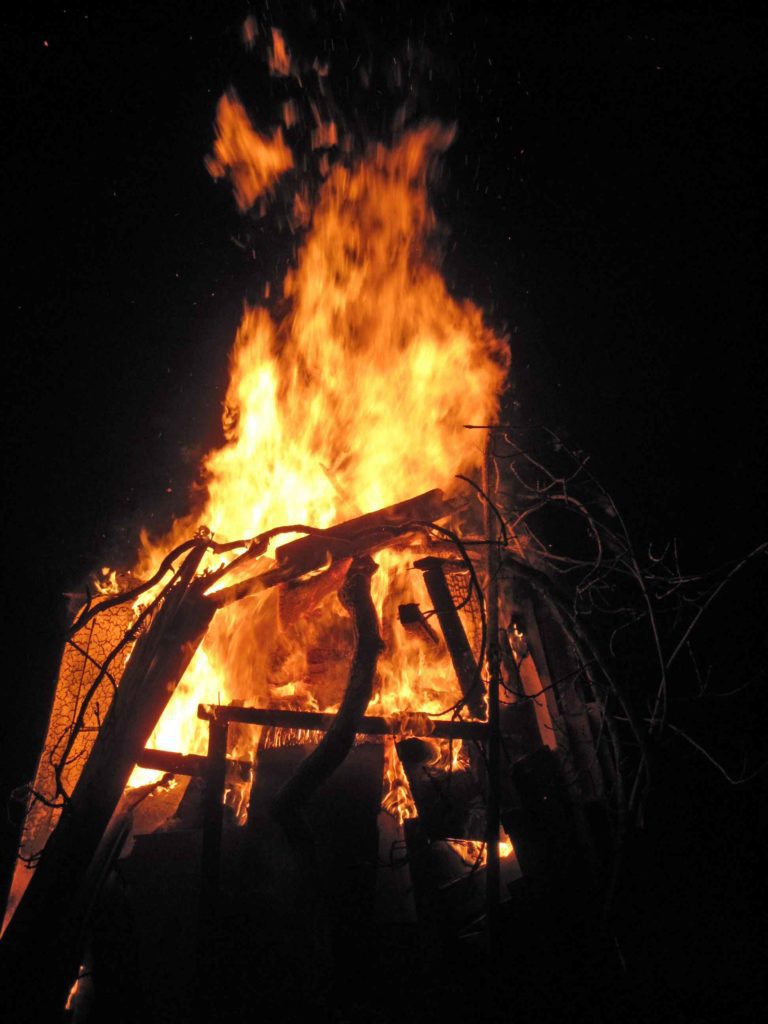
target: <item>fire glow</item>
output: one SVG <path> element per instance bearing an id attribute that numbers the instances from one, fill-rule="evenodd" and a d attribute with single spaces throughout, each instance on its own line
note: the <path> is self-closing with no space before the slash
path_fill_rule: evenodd
<path id="1" fill-rule="evenodd" d="M 483 462 L 483 442 L 466 425 L 494 422 L 508 369 L 508 344 L 488 327 L 474 303 L 452 297 L 440 272 L 434 242 L 436 220 L 427 194 L 430 178 L 454 135 L 453 129 L 432 121 L 398 131 L 389 143 L 356 144 L 312 103 L 308 137 L 317 168 L 312 185 L 296 178 L 304 159 L 288 146 L 300 111 L 294 100 L 282 104 L 282 123 L 259 130 L 233 90 L 217 103 L 215 143 L 205 165 L 214 180 L 228 179 L 241 213 L 281 196 L 302 239 L 293 264 L 268 306 L 246 305 L 230 356 L 230 378 L 223 411 L 224 444 L 207 455 L 200 469 L 202 500 L 161 539 L 143 535 L 132 581 L 150 579 L 171 550 L 197 534 L 224 543 L 248 540 L 274 528 L 297 523 L 324 529 L 439 489 L 450 500 L 458 491 L 457 474 L 477 474 Z M 206 751 L 207 727 L 197 716 L 198 705 L 239 703 L 258 708 L 335 712 L 343 699 L 355 639 L 349 616 L 338 597 L 350 560 L 315 567 L 319 597 L 297 611 L 290 594 L 273 588 L 221 607 L 174 690 L 147 748 L 197 755 Z M 369 714 L 405 722 L 409 715 L 448 717 L 463 695 L 445 644 L 413 637 L 398 620 L 399 605 L 432 607 L 422 573 L 413 568 L 414 561 L 437 550 L 435 542 L 416 529 L 378 550 L 371 590 L 385 649 L 378 663 Z M 112 675 L 98 684 L 76 729 L 71 724 L 83 686 L 80 646 L 66 648 L 34 792 L 49 798 L 32 804 L 21 849 L 31 864 L 59 818 L 58 792 L 72 792 L 113 696 Z M 139 626 L 145 610 L 165 585 L 161 582 L 130 605 L 95 621 L 78 641 L 112 648 L 118 636 Z M 383 783 L 383 807 L 400 823 L 417 812 L 393 742 L 387 741 Z M 279 33 L 273 33 L 270 72 L 279 78 L 295 74 L 293 60 Z M 261 729 L 241 729 L 228 750 L 231 757 L 254 761 Z M 248 577 L 273 569 L 278 548 L 299 534 L 283 532 L 247 570 Z M 434 740 L 434 765 L 460 765 L 463 746 Z M 224 570 L 238 552 L 206 553 L 197 575 Z M 128 785 L 133 788 L 159 780 L 161 773 L 136 767 Z M 121 590 L 113 569 L 102 570 L 101 595 Z M 18 866 L 9 912 L 26 886 L 29 872 Z M 117 672 L 130 662 L 132 644 L 121 644 Z M 236 567 L 208 590 L 241 580 Z M 274 729 L 266 745 L 298 740 Z M 66 748 L 60 769 L 53 768 L 53 752 Z"/>
<path id="2" fill-rule="evenodd" d="M 426 191 L 431 166 L 452 139 L 452 131 L 432 122 L 400 135 L 391 146 L 373 145 L 360 160 L 336 163 L 321 186 L 295 266 L 282 284 L 288 311 L 278 320 L 264 307 L 246 307 L 234 345 L 224 413 L 225 445 L 209 454 L 202 468 L 208 497 L 200 516 L 180 521 L 160 544 L 145 539 L 140 575 L 150 574 L 171 547 L 204 524 L 218 540 L 254 536 L 278 523 L 306 523 L 323 528 L 398 502 L 433 487 L 454 490 L 456 474 L 478 470 L 483 451 L 465 424 L 492 421 L 507 368 L 507 346 L 485 326 L 480 312 L 472 303 L 452 298 L 431 256 L 430 239 L 436 223 Z M 204 750 L 205 734 L 195 716 L 198 702 L 242 700 L 252 704 L 333 711 L 342 693 L 337 687 L 312 688 L 313 671 L 334 636 L 345 647 L 338 603 L 333 596 L 299 627 L 301 642 L 275 641 L 275 601 L 248 602 L 222 610 L 174 695 L 149 745 L 187 752 Z M 430 658 L 391 621 L 398 602 L 430 603 L 419 573 L 411 571 L 413 550 L 380 551 L 372 592 L 387 640 L 371 711 L 378 714 L 437 713 L 461 697 L 447 654 Z M 238 100 L 230 94 L 218 106 L 216 159 L 207 165 L 215 176 L 230 175 L 241 208 L 276 183 L 274 136 L 259 136 Z M 151 777 L 137 769 L 133 785 Z M 211 555 L 209 569 L 220 563 Z"/>

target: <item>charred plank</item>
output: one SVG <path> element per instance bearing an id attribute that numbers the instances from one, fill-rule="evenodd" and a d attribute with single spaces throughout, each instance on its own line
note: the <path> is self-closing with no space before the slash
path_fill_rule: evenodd
<path id="1" fill-rule="evenodd" d="M 479 669 L 467 639 L 466 634 L 445 578 L 443 559 L 428 557 L 414 562 L 415 567 L 423 571 L 425 583 L 434 606 L 468 710 L 474 718 L 485 718 L 484 688 L 481 681 Z"/>
<path id="2" fill-rule="evenodd" d="M 454 739 L 484 741 L 487 735 L 487 725 L 483 722 L 452 720 L 433 720 L 423 716 L 410 715 L 405 724 L 408 728 L 404 729 L 402 720 L 397 718 L 390 719 L 380 716 L 361 716 L 357 729 L 358 735 L 398 736 L 402 734 L 433 737 L 437 739 Z M 201 704 L 198 708 L 198 717 L 206 721 L 213 715 L 235 722 L 271 727 L 309 731 L 327 732 L 337 716 L 327 713 L 294 711 L 290 710 Z"/>

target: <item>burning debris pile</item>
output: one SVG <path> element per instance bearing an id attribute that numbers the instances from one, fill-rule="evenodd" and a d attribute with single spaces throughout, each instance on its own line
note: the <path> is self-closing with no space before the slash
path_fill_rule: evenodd
<path id="1" fill-rule="evenodd" d="M 103 951 L 117 944 L 115 920 L 135 920 L 134 933 L 120 948 L 136 990 L 160 991 L 146 980 L 164 956 L 160 934 L 187 951 L 167 1005 L 141 1019 L 186 1019 L 192 961 L 207 1001 L 245 971 L 254 990 L 287 985 L 286 974 L 257 966 L 254 949 L 312 947 L 301 984 L 317 993 L 323 963 L 340 977 L 355 947 L 386 928 L 414 935 L 422 955 L 497 930 L 511 903 L 538 889 L 559 893 L 569 872 L 598 866 L 621 815 L 621 750 L 590 643 L 573 619 L 550 552 L 531 531 L 531 514 L 547 499 L 569 501 L 566 491 L 521 480 L 527 459 L 512 428 L 496 427 L 508 368 L 507 344 L 487 327 L 478 308 L 450 296 L 430 253 L 434 219 L 426 191 L 431 167 L 453 134 L 438 124 L 423 124 L 357 156 L 340 129 L 314 106 L 312 136 L 322 176 L 315 196 L 302 184 L 292 197 L 292 218 L 307 231 L 276 312 L 247 307 L 234 345 L 224 419 L 226 443 L 205 459 L 199 508 L 160 541 L 145 538 L 137 565 L 80 607 L 68 634 L 51 720 L 28 811 L 5 945 L 23 956 L 35 945 L 58 950 L 39 996 L 47 1006 L 64 999 L 82 960 L 92 966 L 97 994 Z M 231 179 L 241 209 L 265 202 L 297 163 L 289 144 L 297 104 L 285 102 L 281 127 L 259 132 L 233 92 L 220 101 L 211 175 Z M 113 966 L 101 968 L 102 1002 L 123 999 L 129 983 Z M 273 73 L 291 77 L 291 55 L 275 34 Z M 253 938 L 252 946 L 222 937 L 233 917 Z M 129 896 L 114 893 L 114 866 L 119 857 Z M 265 905 L 278 938 L 263 939 Z M 167 893 L 186 892 L 183 911 Z M 151 951 L 138 955 L 140 933 Z"/>

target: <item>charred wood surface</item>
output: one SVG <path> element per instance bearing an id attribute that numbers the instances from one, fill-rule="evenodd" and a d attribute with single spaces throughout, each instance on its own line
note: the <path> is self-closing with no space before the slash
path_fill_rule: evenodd
<path id="1" fill-rule="evenodd" d="M 433 720 L 425 716 L 409 715 L 405 724 L 401 719 L 378 716 L 361 716 L 356 732 L 360 735 L 379 736 L 397 736 L 401 734 L 432 737 L 438 739 L 453 739 L 483 741 L 487 738 L 487 725 L 483 722 L 452 720 Z M 229 721 L 269 727 L 310 731 L 327 732 L 337 716 L 328 713 L 201 704 L 198 709 L 198 716 L 205 720 L 214 714 Z"/>
<path id="2" fill-rule="evenodd" d="M 406 631 L 433 645 L 439 645 L 440 641 L 438 636 L 425 617 L 418 604 L 414 603 L 399 604 L 398 615 L 399 621 Z"/>
<path id="3" fill-rule="evenodd" d="M 443 561 L 437 558 L 429 557 L 417 561 L 413 565 L 423 571 L 425 583 L 436 612 L 468 710 L 475 719 L 485 717 L 484 693 L 479 671 L 458 612 L 455 606 L 444 574 Z"/>

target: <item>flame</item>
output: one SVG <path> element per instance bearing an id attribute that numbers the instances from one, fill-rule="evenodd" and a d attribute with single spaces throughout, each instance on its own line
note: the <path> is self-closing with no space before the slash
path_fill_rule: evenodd
<path id="1" fill-rule="evenodd" d="M 439 487 L 450 494 L 457 474 L 476 471 L 482 462 L 481 442 L 464 425 L 493 422 L 508 367 L 507 341 L 492 333 L 475 304 L 452 297 L 440 273 L 433 245 L 436 222 L 427 191 L 431 168 L 453 139 L 453 129 L 430 121 L 402 133 L 389 145 L 377 144 L 355 159 L 349 137 L 341 138 L 327 111 L 314 110 L 310 146 L 319 151 L 320 186 L 301 185 L 288 206 L 306 233 L 274 307 L 247 305 L 230 354 L 230 379 L 223 412 L 224 444 L 207 455 L 200 470 L 205 493 L 199 511 L 179 521 L 160 541 L 144 535 L 132 579 L 148 579 L 171 549 L 206 525 L 218 541 L 249 538 L 281 524 L 302 523 L 324 528 Z M 197 704 L 244 701 L 248 704 L 336 709 L 343 695 L 354 639 L 348 615 L 332 591 L 310 613 L 281 628 L 277 592 L 268 591 L 221 609 L 169 702 L 148 745 L 188 753 L 204 753 L 208 731 L 197 717 Z M 386 644 L 370 712 L 406 720 L 411 713 L 445 715 L 462 695 L 444 645 L 429 647 L 404 631 L 396 618 L 399 602 L 432 606 L 420 573 L 411 566 L 425 551 L 417 538 L 410 546 L 380 551 L 372 591 Z M 241 212 L 266 199 L 297 162 L 280 126 L 269 133 L 258 132 L 234 90 L 220 97 L 216 114 L 216 137 L 206 167 L 214 179 L 228 178 Z M 393 740 L 387 742 L 384 807 L 400 822 L 417 813 Z M 43 759 L 46 770 L 61 734 L 59 711 L 66 716 L 76 690 L 63 663 Z M 292 75 L 292 59 L 281 33 L 273 29 L 269 68 L 274 75 Z M 444 768 L 464 766 L 461 745 L 435 745 L 436 757 Z M 298 104 L 288 99 L 282 107 L 286 131 L 299 121 Z M 121 580 L 110 570 L 103 570 L 99 585 L 110 594 Z M 253 48 L 258 27 L 251 17 L 243 27 L 245 44 Z M 230 752 L 247 759 L 259 735 L 252 729 L 253 738 Z M 156 780 L 158 773 L 135 770 L 131 786 Z M 208 556 L 201 569 L 218 568 L 223 556 Z M 250 572 L 271 566 L 272 548 Z M 32 837 L 36 842 L 51 830 L 48 824 Z"/>
<path id="2" fill-rule="evenodd" d="M 271 74 L 277 77 L 286 77 L 290 75 L 291 71 L 291 57 L 282 32 L 273 26 L 272 31 L 272 46 L 269 53 L 268 60 Z"/>
<path id="3" fill-rule="evenodd" d="M 447 843 L 450 847 L 461 859 L 465 865 L 477 869 L 487 867 L 487 844 L 482 841 L 462 839 L 447 839 Z M 502 828 L 499 835 L 498 848 L 499 860 L 505 860 L 511 857 L 516 856 L 513 845 Z"/>
<path id="4" fill-rule="evenodd" d="M 204 522 L 219 539 L 249 538 L 279 523 L 301 522 L 323 527 L 408 498 L 436 485 L 450 491 L 457 473 L 475 470 L 483 456 L 466 423 L 487 422 L 494 418 L 507 364 L 506 345 L 487 328 L 476 306 L 452 298 L 431 256 L 429 240 L 436 223 L 426 194 L 428 173 L 432 160 L 451 142 L 453 132 L 435 123 L 405 133 L 391 148 L 378 144 L 354 165 L 337 164 L 320 189 L 307 236 L 283 288 L 289 311 L 278 321 L 263 307 L 246 307 L 234 344 L 223 421 L 226 444 L 208 455 L 203 467 L 208 501 L 196 521 L 183 520 L 160 545 L 146 544 L 143 572 L 151 571 L 173 544 Z M 317 665 L 306 656 L 321 631 L 332 648 L 324 667 L 327 692 L 318 694 L 318 705 L 325 710 L 339 702 L 350 650 L 349 623 L 335 600 L 327 601 L 309 622 L 294 628 L 289 655 L 275 645 L 275 601 L 269 596 L 219 611 L 202 652 L 198 652 L 152 739 L 152 745 L 187 751 L 204 750 L 204 733 L 195 716 L 197 702 L 239 698 L 252 703 L 270 701 L 269 686 L 307 683 Z M 413 551 L 390 550 L 379 553 L 372 593 L 389 642 L 371 712 L 393 715 L 413 710 L 437 714 L 461 696 L 446 652 L 429 653 L 394 624 L 398 602 L 431 604 L 419 572 L 412 571 Z M 261 145 L 252 147 L 253 130 L 246 117 L 237 112 L 229 127 L 243 136 L 229 138 L 230 151 L 238 154 L 238 177 L 233 176 L 238 202 L 242 207 L 243 182 L 264 182 L 274 164 Z M 240 108 L 225 95 L 219 107 L 228 116 Z"/>
<path id="5" fill-rule="evenodd" d="M 415 804 L 405 772 L 396 750 L 394 739 L 388 737 L 385 746 L 384 777 L 384 793 L 382 801 L 382 809 L 393 817 L 398 825 L 402 825 L 404 821 L 418 816 Z"/>
<path id="6" fill-rule="evenodd" d="M 246 50 L 251 50 L 254 46 L 257 38 L 259 34 L 257 21 L 252 15 L 248 15 L 245 19 L 241 28 L 241 35 L 244 46 Z"/>
<path id="7" fill-rule="evenodd" d="M 217 137 L 214 144 L 214 153 L 206 159 L 206 166 L 213 179 L 219 179 L 228 176 L 232 182 L 240 211 L 249 210 L 258 198 L 271 189 L 279 177 L 293 166 L 293 156 L 283 137 L 282 128 L 278 127 L 271 136 L 262 134 L 256 131 L 239 99 L 233 90 L 220 97 L 217 109 L 216 121 Z"/>
<path id="8" fill-rule="evenodd" d="M 338 158 L 311 203 L 308 190 L 301 193 L 308 229 L 294 266 L 284 279 L 280 318 L 263 306 L 247 306 L 233 345 L 223 419 L 225 443 L 206 457 L 202 469 L 206 497 L 200 514 L 182 519 L 160 542 L 145 537 L 136 576 L 147 578 L 171 548 L 205 524 L 220 541 L 251 537 L 282 523 L 305 523 L 323 528 L 438 487 L 450 493 L 457 474 L 475 471 L 483 460 L 480 445 L 465 424 L 493 421 L 508 365 L 508 346 L 485 325 L 479 308 L 450 295 L 435 260 L 432 239 L 436 225 L 427 190 L 430 168 L 453 139 L 453 129 L 431 122 L 402 133 L 390 146 L 375 144 L 358 160 Z M 333 593 L 310 615 L 281 631 L 274 591 L 220 610 L 152 736 L 151 746 L 187 752 L 204 752 L 206 732 L 196 715 L 197 703 L 237 700 L 268 705 L 285 686 L 310 689 L 318 709 L 336 708 L 343 693 L 352 645 L 350 621 Z M 431 650 L 404 632 L 397 621 L 398 603 L 431 604 L 420 573 L 413 570 L 414 549 L 380 551 L 372 589 L 388 650 L 380 662 L 372 713 L 397 716 L 414 711 L 438 715 L 461 697 L 445 648 Z M 248 209 L 295 162 L 279 128 L 270 136 L 257 132 L 234 91 L 219 99 L 213 155 L 206 161 L 211 175 L 230 178 L 240 210 Z M 291 65 L 282 35 L 273 31 L 273 70 Z M 389 759 L 393 791 L 404 780 L 395 755 Z M 337 136 L 327 123 L 315 140 L 329 146 Z M 136 771 L 132 784 L 147 780 L 147 773 Z M 203 568 L 216 567 L 222 559 L 209 558 Z M 460 744 L 450 754 L 459 765 Z"/>

